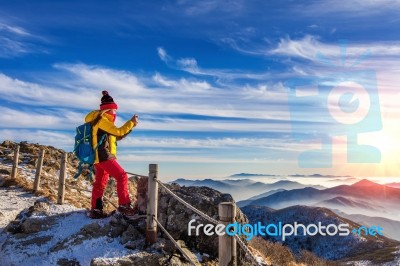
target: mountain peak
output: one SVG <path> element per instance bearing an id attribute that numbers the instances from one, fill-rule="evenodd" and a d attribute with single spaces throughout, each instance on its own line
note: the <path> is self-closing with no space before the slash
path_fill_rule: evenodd
<path id="1" fill-rule="evenodd" d="M 352 186 L 358 187 L 363 186 L 363 187 L 368 186 L 375 186 L 379 185 L 378 186 L 380 185 L 378 184 L 367 179 L 363 179 L 351 185 Z"/>

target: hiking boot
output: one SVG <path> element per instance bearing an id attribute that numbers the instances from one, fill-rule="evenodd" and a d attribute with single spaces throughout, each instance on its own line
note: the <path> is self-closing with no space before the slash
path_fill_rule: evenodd
<path id="1" fill-rule="evenodd" d="M 88 217 L 92 219 L 100 219 L 105 218 L 109 216 L 108 213 L 107 213 L 101 209 L 91 209 L 88 213 Z"/>
<path id="2" fill-rule="evenodd" d="M 118 212 L 125 216 L 129 217 L 133 217 L 136 213 L 137 215 L 137 208 L 133 207 L 130 203 L 128 204 L 120 205 L 118 208 Z"/>

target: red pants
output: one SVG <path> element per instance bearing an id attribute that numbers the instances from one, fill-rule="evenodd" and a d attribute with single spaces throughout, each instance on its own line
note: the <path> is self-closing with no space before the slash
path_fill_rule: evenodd
<path id="1" fill-rule="evenodd" d="M 95 164 L 95 181 L 93 185 L 91 205 L 92 205 L 92 208 L 102 208 L 102 200 L 103 194 L 105 189 L 110 175 L 116 179 L 117 185 L 117 193 L 119 201 L 119 205 L 127 204 L 130 203 L 129 193 L 128 188 L 128 176 L 124 170 L 115 159 L 111 159 L 113 160 L 109 160 Z"/>

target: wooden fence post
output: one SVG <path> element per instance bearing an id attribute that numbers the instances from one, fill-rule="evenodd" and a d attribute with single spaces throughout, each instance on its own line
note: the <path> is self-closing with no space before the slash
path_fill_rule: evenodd
<path id="1" fill-rule="evenodd" d="M 13 168 L 12 166 L 11 179 L 14 180 L 16 178 L 18 170 L 19 153 L 20 147 L 18 143 L 16 147 L 15 148 L 14 153 Z"/>
<path id="2" fill-rule="evenodd" d="M 42 169 L 43 161 L 45 151 L 46 150 L 42 149 L 39 156 L 37 163 L 36 171 L 35 176 L 34 185 L 33 189 L 35 192 L 38 191 L 40 183 L 40 177 Z"/>
<path id="3" fill-rule="evenodd" d="M 237 266 L 236 245 L 236 241 L 234 237 L 226 234 L 219 237 L 219 266 L 226 266 L 230 265 Z M 236 211 L 236 207 L 234 203 L 230 202 L 223 202 L 219 204 L 219 219 L 222 224 L 227 225 L 235 222 Z"/>
<path id="4" fill-rule="evenodd" d="M 158 197 L 158 184 L 155 179 L 158 177 L 158 164 L 149 164 L 149 168 L 148 189 L 147 209 L 146 238 L 146 243 L 155 243 L 157 239 L 157 224 L 153 218 L 157 219 Z"/>
<path id="5" fill-rule="evenodd" d="M 67 157 L 67 153 L 64 153 L 62 156 L 60 168 L 59 184 L 58 191 L 58 197 L 57 204 L 61 204 L 62 205 L 64 203 L 65 189 L 66 168 Z"/>

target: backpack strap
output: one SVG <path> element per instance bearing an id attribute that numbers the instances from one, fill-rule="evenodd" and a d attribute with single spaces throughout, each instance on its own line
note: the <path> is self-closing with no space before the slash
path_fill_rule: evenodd
<path id="1" fill-rule="evenodd" d="M 76 179 L 82 174 L 82 169 L 83 171 L 82 167 L 82 163 L 80 161 L 78 168 L 78 172 L 75 174 L 73 178 Z"/>
<path id="2" fill-rule="evenodd" d="M 99 142 L 97 144 L 94 149 L 95 152 L 98 148 L 104 141 L 107 134 L 104 134 L 101 138 Z"/>

